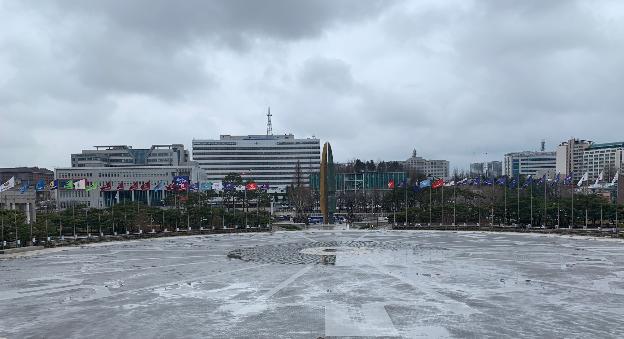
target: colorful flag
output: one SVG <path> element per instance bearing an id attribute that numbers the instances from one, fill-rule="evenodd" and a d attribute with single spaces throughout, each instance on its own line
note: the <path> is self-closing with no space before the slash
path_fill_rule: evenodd
<path id="1" fill-rule="evenodd" d="M 73 190 L 74 188 L 74 184 L 73 180 L 67 180 L 64 184 L 63 188 L 67 190 Z"/>
<path id="2" fill-rule="evenodd" d="M 418 182 L 416 182 L 413 186 L 412 188 L 414 193 L 415 192 L 416 193 L 420 191 L 420 188 Z"/>
<path id="3" fill-rule="evenodd" d="M 425 189 L 423 188 L 431 187 L 431 180 L 429 179 L 424 180 L 420 181 L 419 186 L 420 189 Z"/>
<path id="4" fill-rule="evenodd" d="M 165 190 L 168 191 L 175 191 L 176 189 L 176 184 L 174 183 L 170 183 L 165 186 Z"/>
<path id="5" fill-rule="evenodd" d="M 487 178 L 483 180 L 483 185 L 488 186 L 493 186 L 494 182 L 493 183 L 493 179 Z"/>
<path id="6" fill-rule="evenodd" d="M 217 181 L 212 183 L 212 190 L 218 191 L 222 191 L 224 187 L 223 188 L 223 183 L 221 181 Z"/>
<path id="7" fill-rule="evenodd" d="M 85 190 L 86 188 L 86 179 L 82 179 L 78 180 L 73 183 L 75 191 L 76 190 Z"/>
<path id="8" fill-rule="evenodd" d="M 568 174 L 564 179 L 563 185 L 564 183 L 564 185 L 568 185 L 572 184 L 573 177 L 573 173 Z"/>
<path id="9" fill-rule="evenodd" d="M 517 187 L 518 183 L 516 178 L 513 178 L 509 185 L 510 189 L 513 189 Z"/>
<path id="10" fill-rule="evenodd" d="M 21 186 L 19 190 L 19 192 L 23 194 L 23 193 L 27 192 L 27 191 L 29 187 L 29 181 L 23 181 L 21 184 Z"/>
<path id="11" fill-rule="evenodd" d="M 235 188 L 236 191 L 245 191 L 245 185 L 237 185 Z"/>
<path id="12" fill-rule="evenodd" d="M 147 181 L 142 183 L 140 189 L 143 191 L 149 191 L 151 187 L 151 182 L 149 181 Z"/>
<path id="13" fill-rule="evenodd" d="M 50 190 L 54 190 L 58 189 L 58 180 L 54 180 L 49 183 L 48 187 Z"/>
<path id="14" fill-rule="evenodd" d="M 121 182 L 117 185 L 116 190 L 119 191 L 124 191 L 125 189 L 124 182 Z"/>
<path id="15" fill-rule="evenodd" d="M 200 191 L 207 191 L 212 189 L 212 183 L 210 182 L 201 182 L 199 186 Z"/>
<path id="16" fill-rule="evenodd" d="M 258 187 L 256 183 L 255 182 L 251 182 L 246 184 L 246 190 L 250 191 L 254 191 L 258 189 Z"/>
<path id="17" fill-rule="evenodd" d="M 189 186 L 189 191 L 194 192 L 199 191 L 199 183 L 194 183 Z"/>
<path id="18" fill-rule="evenodd" d="M 90 184 L 86 186 L 86 191 L 90 191 L 94 190 L 98 188 L 98 183 L 94 181 L 95 182 L 88 183 Z"/>
<path id="19" fill-rule="evenodd" d="M 455 186 L 455 184 L 456 184 L 454 180 L 451 181 L 446 183 L 445 182 L 444 186 L 449 187 Z"/>
<path id="20" fill-rule="evenodd" d="M 44 179 L 41 179 L 37 181 L 35 188 L 36 191 L 44 191 L 46 186 L 45 181 Z"/>
<path id="21" fill-rule="evenodd" d="M 523 185 L 524 188 L 528 187 L 528 186 L 533 184 L 533 179 L 531 175 L 529 175 Z"/>
<path id="22" fill-rule="evenodd" d="M 553 187 L 559 184 L 561 175 L 562 174 L 558 173 L 557 174 L 554 179 L 551 183 L 551 187 L 552 185 Z"/>
<path id="23" fill-rule="evenodd" d="M 588 172 L 585 172 L 585 173 L 582 177 L 578 182 L 577 185 L 578 187 L 582 186 L 583 182 L 587 181 L 588 179 Z"/>
<path id="24" fill-rule="evenodd" d="M 507 177 L 503 176 L 504 177 L 501 177 L 496 180 L 496 184 L 502 186 L 506 186 L 507 184 Z"/>
<path id="25" fill-rule="evenodd" d="M 619 172 L 619 170 L 618 170 L 615 175 L 611 182 L 612 186 L 613 185 L 618 182 Z"/>
<path id="26" fill-rule="evenodd" d="M 100 190 L 103 191 L 110 191 L 112 188 L 112 184 L 110 181 L 100 185 Z"/>
<path id="27" fill-rule="evenodd" d="M 130 185 L 129 189 L 130 191 L 139 190 L 139 184 L 138 182 L 134 182 Z"/>
<path id="28" fill-rule="evenodd" d="M 599 181 L 602 181 L 604 177 L 604 171 L 605 170 L 601 171 L 594 184 L 594 186 L 598 186 Z"/>
<path id="29" fill-rule="evenodd" d="M 263 190 L 265 190 L 265 191 L 270 189 L 270 188 L 269 184 L 265 184 L 267 183 L 263 184 L 259 187 Z"/>
<path id="30" fill-rule="evenodd" d="M 387 184 L 388 189 L 394 189 L 395 187 L 395 183 L 394 179 L 390 179 Z"/>
<path id="31" fill-rule="evenodd" d="M 537 184 L 540 185 L 541 185 L 545 184 L 546 180 L 546 176 L 545 174 L 538 180 Z"/>
<path id="32" fill-rule="evenodd" d="M 154 190 L 155 191 L 161 191 L 165 189 L 165 186 L 163 182 L 161 181 L 160 181 L 155 185 Z"/>
<path id="33" fill-rule="evenodd" d="M 443 187 L 444 183 L 444 179 L 437 179 L 431 184 L 431 188 L 433 189 L 437 189 L 438 188 Z"/>
<path id="34" fill-rule="evenodd" d="M 15 178 L 13 177 L 12 176 L 9 180 L 1 185 L 0 186 L 0 192 L 3 192 L 15 187 Z"/>

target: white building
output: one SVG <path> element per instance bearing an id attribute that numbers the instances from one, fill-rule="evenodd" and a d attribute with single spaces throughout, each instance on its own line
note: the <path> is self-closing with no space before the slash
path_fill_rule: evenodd
<path id="1" fill-rule="evenodd" d="M 58 182 L 58 187 L 56 191 L 57 207 L 62 209 L 76 205 L 84 205 L 95 208 L 103 208 L 125 201 L 140 201 L 149 205 L 160 205 L 167 193 L 163 190 L 154 190 L 158 183 L 172 183 L 173 179 L 178 176 L 188 177 L 191 183 L 206 182 L 206 174 L 196 165 L 188 165 L 184 166 L 163 166 L 157 167 L 151 166 L 119 167 L 85 167 L 55 168 L 55 178 Z M 69 180 L 75 181 L 84 179 L 88 182 L 97 182 L 100 186 L 109 182 L 112 189 L 103 191 L 99 188 L 89 191 L 85 189 L 76 190 L 63 188 L 65 182 Z M 131 191 L 129 189 L 134 183 L 138 183 L 139 187 L 146 182 L 150 182 L 150 188 L 145 190 L 140 189 Z M 118 193 L 117 188 L 120 183 L 124 183 L 124 190 Z"/>
<path id="2" fill-rule="evenodd" d="M 416 150 L 413 150 L 412 156 L 405 161 L 403 165 L 405 171 L 412 171 L 417 173 L 422 174 L 428 177 L 439 178 L 449 178 L 449 162 L 446 160 L 428 160 L 418 156 Z"/>
<path id="3" fill-rule="evenodd" d="M 136 166 L 176 166 L 186 164 L 189 160 L 189 153 L 182 144 L 171 144 L 169 145 L 153 145 L 148 149 L 135 149 L 131 146 L 123 145 L 99 146 L 94 146 L 95 150 L 82 150 L 82 152 L 77 154 L 71 154 L 71 167 L 113 167 Z"/>
<path id="4" fill-rule="evenodd" d="M 261 184 L 268 184 L 272 186 L 286 186 L 292 184 L 299 171 L 305 184 L 309 183 L 309 175 L 314 172 L 318 172 L 320 168 L 320 140 L 315 138 L 297 139 L 291 134 L 285 135 L 253 135 L 241 136 L 221 135 L 219 139 L 199 139 L 193 140 L 192 147 L 193 160 L 205 171 L 209 181 L 223 180 L 225 176 L 231 173 L 238 173 L 245 179 L 252 179 Z"/>
<path id="5" fill-rule="evenodd" d="M 583 154 L 585 150 L 591 146 L 593 142 L 588 140 L 574 139 L 570 139 L 570 140 L 563 142 L 557 147 L 556 154 L 556 171 L 565 177 L 572 172 L 574 181 L 578 181 L 584 173 L 583 166 Z"/>
<path id="6" fill-rule="evenodd" d="M 603 179 L 606 181 L 610 181 L 613 177 L 623 166 L 624 142 L 614 142 L 612 143 L 605 143 L 599 144 L 595 143 L 585 149 L 582 154 L 582 164 L 579 173 L 581 176 L 586 172 L 588 173 L 589 181 L 593 181 L 604 171 L 605 176 Z"/>
<path id="7" fill-rule="evenodd" d="M 517 152 L 505 154 L 503 167 L 504 175 L 515 177 L 519 175 L 524 175 L 541 176 L 545 174 L 550 177 L 554 176 L 556 172 L 556 152 L 542 152 L 526 151 L 524 152 Z"/>

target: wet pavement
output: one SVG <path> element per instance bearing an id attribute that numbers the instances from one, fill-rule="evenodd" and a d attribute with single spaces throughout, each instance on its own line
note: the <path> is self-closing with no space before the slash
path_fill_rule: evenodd
<path id="1" fill-rule="evenodd" d="M 618 240 L 524 234 L 410 231 L 309 231 L 251 234 L 229 234 L 151 239 L 47 250 L 34 255 L 0 260 L 0 337 L 97 338 L 193 338 L 197 337 L 238 338 L 397 337 L 522 337 L 526 338 L 563 337 L 624 337 L 621 321 L 624 310 L 624 242 Z"/>

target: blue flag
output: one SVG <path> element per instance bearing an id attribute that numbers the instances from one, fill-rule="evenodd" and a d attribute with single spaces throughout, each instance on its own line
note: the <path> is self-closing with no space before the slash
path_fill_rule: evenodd
<path id="1" fill-rule="evenodd" d="M 205 191 L 212 190 L 212 182 L 204 182 L 200 183 L 200 191 Z"/>
<path id="2" fill-rule="evenodd" d="M 420 187 L 419 187 L 418 183 L 415 183 L 412 188 L 415 193 L 419 192 L 420 191 Z"/>
<path id="3" fill-rule="evenodd" d="M 567 175 L 564 180 L 564 185 L 570 185 L 572 183 L 573 173 L 571 173 Z"/>
<path id="4" fill-rule="evenodd" d="M 505 186 L 507 183 L 507 177 L 503 176 L 503 177 L 498 178 L 496 182 L 497 185 Z"/>
<path id="5" fill-rule="evenodd" d="M 515 177 L 514 180 L 513 178 L 509 185 L 510 188 L 512 189 L 517 187 L 517 181 Z"/>
<path id="6" fill-rule="evenodd" d="M 37 190 L 35 191 L 41 191 L 45 190 L 46 184 L 44 179 L 41 179 L 37 181 L 35 189 Z"/>
<path id="7" fill-rule="evenodd" d="M 529 176 L 525 182 L 523 186 L 525 188 L 529 186 L 530 185 L 532 185 L 533 181 L 533 179 L 531 175 L 529 175 Z"/>
<path id="8" fill-rule="evenodd" d="M 429 179 L 425 179 L 427 180 L 422 180 L 419 185 L 419 188 L 423 189 L 431 186 L 431 180 Z"/>
<path id="9" fill-rule="evenodd" d="M 19 190 L 20 193 L 25 193 L 28 189 L 29 185 L 29 181 L 24 181 L 21 186 Z"/>

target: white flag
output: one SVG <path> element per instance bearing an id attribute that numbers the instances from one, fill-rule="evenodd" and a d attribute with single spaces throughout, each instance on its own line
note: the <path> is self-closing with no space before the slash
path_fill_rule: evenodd
<path id="1" fill-rule="evenodd" d="M 245 185 L 237 185 L 235 189 L 237 191 L 245 191 Z"/>
<path id="2" fill-rule="evenodd" d="M 620 170 L 618 170 L 615 175 L 611 183 L 613 186 L 617 181 L 618 183 L 619 171 Z"/>
<path id="3" fill-rule="evenodd" d="M 448 182 L 444 184 L 444 186 L 449 187 L 451 187 L 455 185 L 455 181 L 454 180 L 449 182 Z"/>
<path id="4" fill-rule="evenodd" d="M 82 180 L 75 181 L 74 184 L 74 189 L 77 190 L 85 190 L 86 188 L 86 179 L 80 179 Z"/>
<path id="5" fill-rule="evenodd" d="M 15 178 L 13 177 L 12 176 L 9 180 L 1 185 L 0 186 L 0 192 L 3 192 L 15 187 Z"/>
<path id="6" fill-rule="evenodd" d="M 582 186 L 583 182 L 587 181 L 588 179 L 588 172 L 585 172 L 585 173 L 582 177 L 577 184 L 578 187 Z"/>
<path id="7" fill-rule="evenodd" d="M 599 175 L 596 179 L 595 184 L 594 182 L 594 187 L 597 187 L 599 182 L 599 181 L 603 180 L 604 175 L 604 171 L 605 170 L 601 171 Z"/>
<path id="8" fill-rule="evenodd" d="M 222 191 L 223 189 L 223 185 L 221 181 L 217 181 L 212 183 L 212 190 L 218 191 Z"/>

